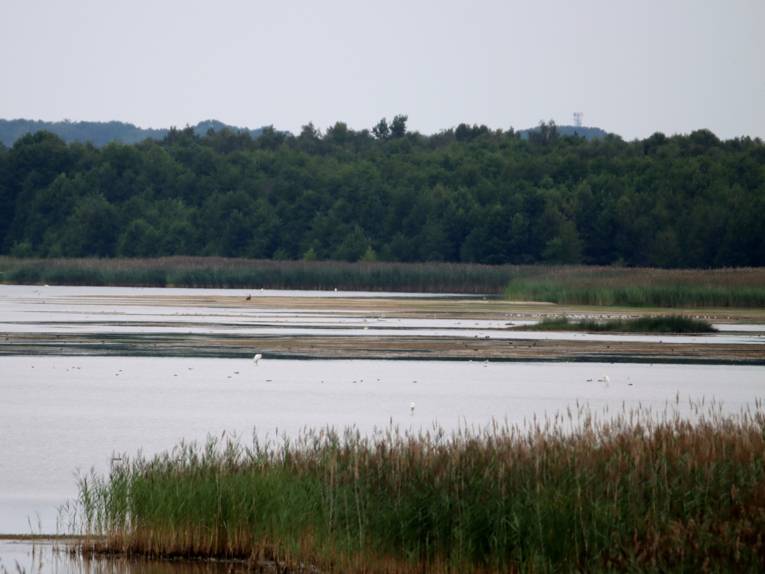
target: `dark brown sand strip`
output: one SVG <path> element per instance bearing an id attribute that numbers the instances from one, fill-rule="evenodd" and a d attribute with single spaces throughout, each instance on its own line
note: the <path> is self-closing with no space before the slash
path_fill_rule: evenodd
<path id="1" fill-rule="evenodd" d="M 537 361 L 665 362 L 711 364 L 765 364 L 765 353 L 762 346 L 743 344 L 683 344 L 617 341 L 570 341 L 521 339 L 507 340 L 448 337 L 399 336 L 393 337 L 312 335 L 260 336 L 169 334 L 111 335 L 93 334 L 64 335 L 60 334 L 10 334 L 0 335 L 0 355 L 135 356 L 172 356 L 245 358 L 260 353 L 267 358 L 472 360 Z"/>

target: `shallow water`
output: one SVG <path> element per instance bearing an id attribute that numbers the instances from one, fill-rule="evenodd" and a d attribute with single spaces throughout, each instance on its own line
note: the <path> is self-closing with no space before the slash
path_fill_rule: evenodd
<path id="1" fill-rule="evenodd" d="M 136 559 L 116 558 L 87 559 L 80 556 L 72 556 L 67 551 L 67 546 L 61 542 L 48 541 L 0 540 L 0 574 L 14 574 L 18 573 L 31 574 L 222 574 L 246 572 L 245 566 L 234 563 L 207 562 L 149 561 Z"/>
<path id="2" fill-rule="evenodd" d="M 412 337 L 458 337 L 470 339 L 585 341 L 602 342 L 665 343 L 673 345 L 725 344 L 734 345 L 761 345 L 765 355 L 765 324 L 716 325 L 722 333 L 701 336 L 527 331 L 509 329 L 531 325 L 534 321 L 510 318 L 500 319 L 479 319 L 367 316 L 361 311 L 343 307 L 343 298 L 408 297 L 430 297 L 426 295 L 359 292 L 340 292 L 264 291 L 268 296 L 313 298 L 328 295 L 337 298 L 337 309 L 290 309 L 258 308 L 256 294 L 251 302 L 239 308 L 223 308 L 214 306 L 170 304 L 169 297 L 196 297 L 202 304 L 207 296 L 227 296 L 245 299 L 246 290 L 165 289 L 153 288 L 53 287 L 0 286 L 0 333 L 32 333 L 122 335 L 140 334 L 272 336 L 360 336 L 395 337 L 404 335 Z M 151 305 L 145 297 L 164 297 L 163 304 Z"/>
<path id="3" fill-rule="evenodd" d="M 485 426 L 496 420 L 517 423 L 586 403 L 597 412 L 641 405 L 660 410 L 679 394 L 681 409 L 688 409 L 687 398 L 718 399 L 727 412 L 737 412 L 765 395 L 765 367 L 574 363 L 516 363 L 385 361 L 265 360 L 256 366 L 251 360 L 235 359 L 109 357 L 0 357 L 0 533 L 24 533 L 57 531 L 56 507 L 77 494 L 75 470 L 107 472 L 113 453 L 153 453 L 172 448 L 180 439 L 203 441 L 209 434 L 236 433 L 248 444 L 256 427 L 259 437 L 274 436 L 277 431 L 294 437 L 303 427 L 355 426 L 365 433 L 393 424 L 405 429 L 430 429 L 435 423 L 448 430 L 466 426 Z M 605 375 L 611 380 L 608 384 L 597 381 Z"/>

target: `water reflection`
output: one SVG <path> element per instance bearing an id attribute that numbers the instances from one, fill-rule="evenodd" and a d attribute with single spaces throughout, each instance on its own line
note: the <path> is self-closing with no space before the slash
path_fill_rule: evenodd
<path id="1" fill-rule="evenodd" d="M 84 556 L 70 551 L 70 546 L 64 542 L 47 540 L 32 541 L 22 540 L 0 540 L 0 574 L 215 574 L 247 572 L 247 566 L 239 563 L 199 561 L 152 561 L 139 559 L 92 557 Z"/>

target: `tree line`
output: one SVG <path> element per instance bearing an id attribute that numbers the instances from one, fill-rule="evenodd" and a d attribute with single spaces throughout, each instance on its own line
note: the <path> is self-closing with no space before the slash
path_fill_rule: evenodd
<path id="1" fill-rule="evenodd" d="M 0 252 L 16 256 L 69 257 L 147 257 L 171 255 L 214 255 L 268 259 L 430 261 L 462 261 L 494 264 L 548 262 L 670 267 L 765 266 L 765 146 L 760 139 L 742 138 L 722 141 L 707 129 L 670 137 L 659 133 L 630 143 L 614 135 L 592 140 L 560 134 L 552 121 L 527 134 L 466 124 L 429 136 L 407 130 L 407 116 L 400 115 L 365 130 L 353 130 L 340 121 L 322 133 L 309 123 L 296 136 L 265 127 L 257 138 L 246 132 L 222 129 L 200 135 L 191 128 L 170 130 L 164 138 L 130 145 L 112 143 L 100 148 L 86 143 L 66 143 L 51 133 L 39 132 L 22 137 L 9 148 L 0 146 Z"/>

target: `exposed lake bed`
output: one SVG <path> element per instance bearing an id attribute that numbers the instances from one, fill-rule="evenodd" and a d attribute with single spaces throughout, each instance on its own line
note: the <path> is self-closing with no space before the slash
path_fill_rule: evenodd
<path id="1" fill-rule="evenodd" d="M 510 302 L 494 298 L 411 294 L 169 289 L 0 286 L 0 354 L 113 355 L 243 357 L 255 352 L 282 358 L 521 360 L 688 362 L 727 364 L 765 364 L 765 311 L 758 309 L 691 309 L 678 311 L 711 321 L 721 332 L 714 335 L 698 336 L 540 332 L 517 330 L 547 317 L 562 315 L 578 318 L 608 319 L 641 316 L 662 311 L 654 309 L 579 307 L 534 303 Z"/>

